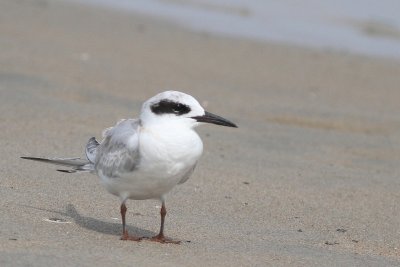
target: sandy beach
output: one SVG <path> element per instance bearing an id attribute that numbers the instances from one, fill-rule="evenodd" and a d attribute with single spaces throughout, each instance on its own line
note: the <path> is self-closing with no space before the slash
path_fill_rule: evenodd
<path id="1" fill-rule="evenodd" d="M 125 12 L 68 4 L 61 1 L 2 0 L 0 4 L 0 190 L 0 266 L 334 266 L 400 266 L 400 89 L 400 62 L 246 40 L 217 37 L 204 33 L 194 33 L 164 21 Z M 175 188 L 167 197 L 166 235 L 183 241 L 181 245 L 120 241 L 121 226 L 118 199 L 105 191 L 96 176 L 88 174 L 76 175 L 57 172 L 56 167 L 22 160 L 19 156 L 84 157 L 84 145 L 91 136 L 101 139 L 102 130 L 115 124 L 119 119 L 138 116 L 142 102 L 164 89 L 174 89 L 193 95 L 209 111 L 238 123 L 238 129 L 205 125 L 197 129 L 204 142 L 204 153 L 193 176 L 184 184 Z M 159 230 L 159 202 L 149 201 L 128 201 L 127 223 L 129 231 L 138 235 L 151 236 Z"/>

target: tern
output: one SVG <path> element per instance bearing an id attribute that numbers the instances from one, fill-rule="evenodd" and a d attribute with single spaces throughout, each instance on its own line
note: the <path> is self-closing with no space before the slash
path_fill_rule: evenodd
<path id="1" fill-rule="evenodd" d="M 98 175 L 102 184 L 108 192 L 118 197 L 121 201 L 120 210 L 122 221 L 122 233 L 121 240 L 139 241 L 144 238 L 127 234 L 125 216 L 127 211 L 126 204 L 127 199 L 137 200 L 156 199 L 161 201 L 161 224 L 159 233 L 148 240 L 164 243 L 180 243 L 164 236 L 164 222 L 166 214 L 165 197 L 167 193 L 177 185 L 186 182 L 192 174 L 203 151 L 203 144 L 198 134 L 194 131 L 195 127 L 203 123 L 210 123 L 223 126 L 238 127 L 228 120 L 206 111 L 193 96 L 177 91 L 165 91 L 147 100 L 142 106 L 140 115 L 138 119 L 125 119 L 120 121 L 113 127 L 106 129 L 103 133 L 103 139 L 100 144 L 94 137 L 89 139 L 85 150 L 87 159 L 73 158 L 55 158 L 21 157 L 21 158 L 64 166 L 69 168 L 57 170 L 65 173 L 88 172 Z"/>

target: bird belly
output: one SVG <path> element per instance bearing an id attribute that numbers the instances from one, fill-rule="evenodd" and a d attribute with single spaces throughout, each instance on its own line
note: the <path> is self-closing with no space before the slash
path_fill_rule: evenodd
<path id="1" fill-rule="evenodd" d="M 99 176 L 103 185 L 107 191 L 121 198 L 121 200 L 132 199 L 136 200 L 153 199 L 159 199 L 171 190 L 174 186 L 178 184 L 185 174 L 195 166 L 193 165 L 188 168 L 182 169 L 177 166 L 181 171 L 174 175 L 165 175 L 166 171 L 162 176 L 158 171 L 157 174 L 140 171 L 136 171 L 131 173 L 126 173 L 117 177 L 108 177 L 99 172 Z"/>

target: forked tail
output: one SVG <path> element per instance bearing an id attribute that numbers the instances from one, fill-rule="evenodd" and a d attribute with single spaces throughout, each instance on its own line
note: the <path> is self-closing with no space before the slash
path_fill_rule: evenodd
<path id="1" fill-rule="evenodd" d="M 22 159 L 26 159 L 31 160 L 58 165 L 68 167 L 68 169 L 58 169 L 57 171 L 69 173 L 82 172 L 94 172 L 94 163 L 96 155 L 96 151 L 99 144 L 96 139 L 92 136 L 87 143 L 85 153 L 86 151 L 87 161 L 79 158 L 51 158 L 29 157 L 21 157 Z"/>
<path id="2" fill-rule="evenodd" d="M 22 157 L 20 158 L 25 159 L 32 160 L 47 163 L 58 165 L 66 167 L 69 167 L 69 169 L 57 169 L 57 171 L 68 173 L 82 172 L 82 171 L 86 172 L 90 172 L 94 171 L 94 164 L 86 160 L 83 160 L 79 158 L 51 158 L 29 157 Z"/>

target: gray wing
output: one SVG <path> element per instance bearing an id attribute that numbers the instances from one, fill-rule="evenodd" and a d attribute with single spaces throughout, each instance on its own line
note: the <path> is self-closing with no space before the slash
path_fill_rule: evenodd
<path id="1" fill-rule="evenodd" d="M 95 169 L 98 173 L 100 171 L 105 175 L 109 177 L 118 177 L 122 174 L 134 171 L 139 162 L 139 133 L 140 121 L 129 119 L 120 121 L 116 126 L 108 129 L 104 132 L 104 139 L 100 145 L 96 148 Z"/>

